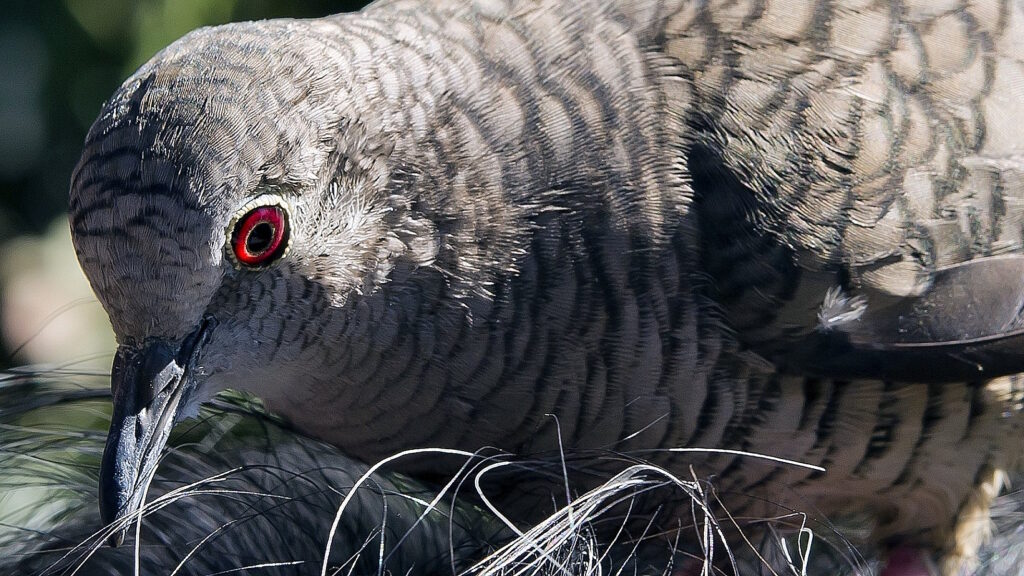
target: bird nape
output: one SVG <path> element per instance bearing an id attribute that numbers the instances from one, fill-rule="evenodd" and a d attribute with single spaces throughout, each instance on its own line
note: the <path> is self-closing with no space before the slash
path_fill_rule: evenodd
<path id="1" fill-rule="evenodd" d="M 114 93 L 92 126 L 71 183 L 70 224 L 79 262 L 111 320 L 119 345 L 112 368 L 113 414 L 99 473 L 100 511 L 116 544 L 142 505 L 173 426 L 226 388 L 252 392 L 291 427 L 367 464 L 410 450 L 434 450 L 388 461 L 397 470 L 431 487 L 485 447 L 525 459 L 531 466 L 495 465 L 495 496 L 510 524 L 542 526 L 551 504 L 657 469 L 678 489 L 714 484 L 711 500 L 645 491 L 608 508 L 617 522 L 588 522 L 597 542 L 644 541 L 637 534 L 687 535 L 696 501 L 721 522 L 695 542 L 775 540 L 768 518 L 786 517 L 783 533 L 799 534 L 805 516 L 818 526 L 839 526 L 851 549 L 877 548 L 886 574 L 957 573 L 977 567 L 994 500 L 1020 465 L 1024 423 L 1018 372 L 1024 370 L 1024 166 L 1017 124 L 1024 119 L 1019 43 L 1024 37 L 1024 4 L 995 0 L 962 3 L 787 0 L 725 4 L 679 0 L 382 0 L 353 15 L 234 24 L 194 31 L 156 55 Z"/>

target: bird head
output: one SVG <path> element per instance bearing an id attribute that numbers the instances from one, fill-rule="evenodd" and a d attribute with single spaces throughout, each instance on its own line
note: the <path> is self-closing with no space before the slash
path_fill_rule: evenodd
<path id="1" fill-rule="evenodd" d="M 194 32 L 166 49 L 127 80 L 106 104 L 90 132 L 71 184 L 70 221 L 77 256 L 116 333 L 118 346 L 112 368 L 113 418 L 101 469 L 101 509 L 106 522 L 122 520 L 137 512 L 172 426 L 222 388 L 240 388 L 271 396 L 308 394 L 302 384 L 330 361 L 331 350 L 343 355 L 357 301 L 397 272 L 430 263 L 438 244 L 428 224 L 412 222 L 403 199 L 388 192 L 394 140 L 374 113 L 373 97 L 345 92 L 358 83 L 322 43 L 302 41 L 313 23 L 270 23 L 232 25 Z M 339 344 L 329 351 L 310 343 L 326 339 Z"/>

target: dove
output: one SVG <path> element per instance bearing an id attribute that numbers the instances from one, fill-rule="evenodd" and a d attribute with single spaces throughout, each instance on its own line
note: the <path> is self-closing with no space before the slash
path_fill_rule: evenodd
<path id="1" fill-rule="evenodd" d="M 727 509 L 751 517 L 799 508 L 829 519 L 856 518 L 869 541 L 891 550 L 907 574 L 968 570 L 988 532 L 988 507 L 1019 464 L 1022 436 L 1019 373 L 1024 367 L 1022 223 L 1024 184 L 1019 127 L 1024 121 L 1024 7 L 1008 1 L 951 2 L 596 0 L 383 0 L 357 13 L 310 20 L 275 20 L 199 29 L 169 46 L 131 76 L 104 106 L 88 135 L 70 186 L 70 227 L 79 260 L 119 341 L 111 376 L 114 410 L 101 470 L 100 507 L 107 522 L 138 510 L 172 426 L 224 388 L 251 392 L 297 429 L 366 462 L 424 446 L 472 452 L 488 446 L 516 454 L 600 451 L 643 455 L 668 470 L 714 477 Z M 408 471 L 428 475 L 440 463 L 419 461 Z"/>

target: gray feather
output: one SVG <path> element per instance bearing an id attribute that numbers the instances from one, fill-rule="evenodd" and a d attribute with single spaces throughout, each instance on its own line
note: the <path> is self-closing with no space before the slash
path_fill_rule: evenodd
<path id="1" fill-rule="evenodd" d="M 183 343 L 212 317 L 217 323 L 190 365 L 202 399 L 225 387 L 252 391 L 295 427 L 366 461 L 423 445 L 472 451 L 488 445 L 522 455 L 611 449 L 625 454 L 656 450 L 660 466 L 719 478 L 727 509 L 760 518 L 787 507 L 816 510 L 828 518 L 865 515 L 867 540 L 929 549 L 948 574 L 972 563 L 985 531 L 972 530 L 1021 458 L 1019 380 L 1024 357 L 1016 343 L 1024 268 L 1021 139 L 1020 5 L 998 0 L 953 4 L 799 0 L 773 2 L 515 1 L 378 2 L 360 13 L 316 20 L 245 23 L 198 30 L 168 47 L 130 78 L 105 106 L 89 135 L 72 183 L 70 221 L 79 258 L 126 351 Z M 248 269 L 232 256 L 232 227 L 244 210 L 268 197 L 289 209 L 288 253 L 270 265 Z M 838 285 L 851 301 L 868 301 L 865 313 L 839 312 L 837 331 L 819 332 L 821 304 Z M 823 466 L 823 473 L 738 455 L 751 452 Z M 906 320 L 937 328 L 907 344 L 902 329 Z M 734 452 L 684 457 L 666 448 L 720 448 Z M 986 347 L 947 326 L 964 318 Z M 436 462 L 422 462 L 407 473 L 439 472 Z"/>

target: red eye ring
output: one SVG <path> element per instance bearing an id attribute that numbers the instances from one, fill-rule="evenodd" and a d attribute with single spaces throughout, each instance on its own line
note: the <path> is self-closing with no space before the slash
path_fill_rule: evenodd
<path id="1" fill-rule="evenodd" d="M 233 256 L 239 264 L 248 267 L 260 267 L 265 266 L 283 255 L 287 249 L 289 233 L 288 226 L 288 216 L 286 211 L 281 205 L 267 205 L 254 208 L 237 219 L 232 229 L 231 245 Z"/>

